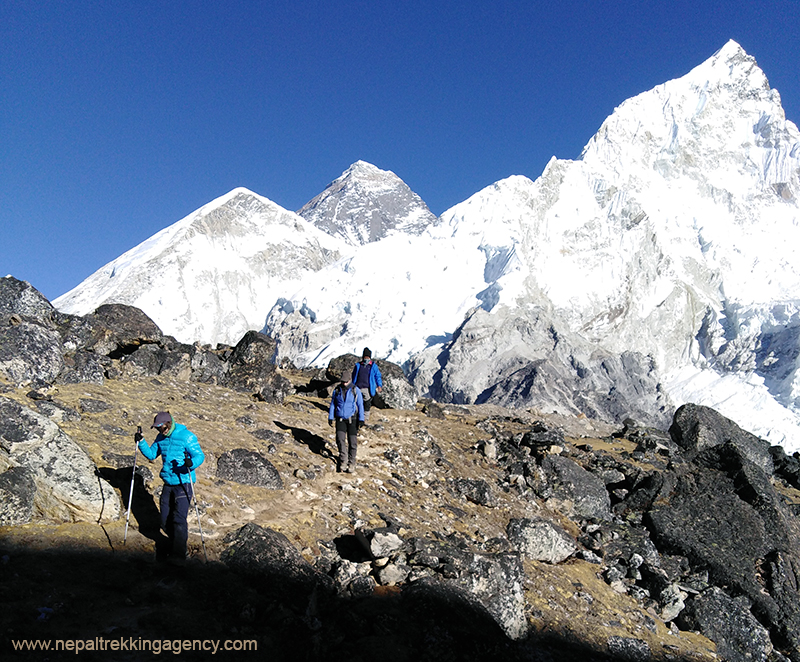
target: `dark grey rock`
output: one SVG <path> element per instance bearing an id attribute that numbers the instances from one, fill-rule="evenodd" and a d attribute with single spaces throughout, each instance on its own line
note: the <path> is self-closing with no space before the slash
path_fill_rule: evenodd
<path id="1" fill-rule="evenodd" d="M 228 362 L 229 368 L 224 378 L 223 384 L 237 390 L 255 393 L 260 391 L 263 387 L 269 384 L 277 369 L 273 362 L 276 352 L 276 344 L 274 340 L 265 334 L 254 331 L 248 331 L 235 347 Z"/>
<path id="2" fill-rule="evenodd" d="M 61 339 L 57 332 L 36 323 L 21 321 L 12 325 L 0 326 L 0 376 L 4 376 L 11 382 L 18 385 L 24 385 L 34 383 L 53 384 L 65 367 L 61 346 Z"/>
<path id="3" fill-rule="evenodd" d="M 217 462 L 217 477 L 233 481 L 243 484 L 252 485 L 277 490 L 283 489 L 283 482 L 279 473 L 269 460 L 259 453 L 243 449 L 233 449 L 222 454 Z"/>
<path id="4" fill-rule="evenodd" d="M 260 428 L 250 432 L 255 437 L 261 440 L 277 444 L 284 444 L 291 438 L 286 433 Z"/>
<path id="5" fill-rule="evenodd" d="M 319 572 L 301 556 L 299 552 L 284 535 L 273 530 L 249 523 L 238 530 L 227 535 L 224 540 L 229 546 L 221 553 L 220 560 L 237 573 L 250 577 L 266 591 L 278 595 L 287 604 L 308 607 L 310 597 L 318 587 L 332 589 L 332 580 Z"/>
<path id="6" fill-rule="evenodd" d="M 106 372 L 102 362 L 102 358 L 93 353 L 84 351 L 78 351 L 73 354 L 64 355 L 64 367 L 57 379 L 57 383 L 66 384 L 86 383 L 103 384 Z"/>
<path id="7" fill-rule="evenodd" d="M 610 502 L 610 496 L 602 479 L 586 470 L 570 459 L 557 455 L 549 455 L 542 462 L 541 467 L 548 485 L 552 490 L 554 497 L 565 501 L 572 502 L 574 514 L 580 518 L 611 519 Z"/>
<path id="8" fill-rule="evenodd" d="M 129 377 L 142 377 L 162 375 L 169 375 L 189 380 L 191 373 L 191 363 L 190 352 L 187 345 L 171 351 L 157 344 L 144 344 L 139 347 L 131 354 L 124 356 L 121 360 L 124 374 Z"/>
<path id="9" fill-rule="evenodd" d="M 8 469 L 0 475 L 0 526 L 7 526 L 30 523 L 34 515 L 34 499 L 36 491 L 33 472 L 29 468 L 21 466 L 15 466 Z"/>
<path id="10" fill-rule="evenodd" d="M 190 366 L 191 364 L 191 380 L 202 383 L 223 384 L 225 381 L 229 367 L 227 360 L 221 355 L 230 354 L 230 350 L 215 351 L 206 346 L 199 346 L 195 345 L 191 353 Z"/>
<path id="11" fill-rule="evenodd" d="M 772 650 L 772 645 L 768 630 L 762 626 L 751 612 L 749 601 L 745 597 L 732 598 L 719 588 L 713 586 L 690 600 L 681 617 L 683 626 L 698 631 L 716 643 L 718 654 L 725 660 L 731 662 L 766 662 Z"/>
<path id="12" fill-rule="evenodd" d="M 116 348 L 108 353 L 114 358 L 130 353 L 141 345 L 157 343 L 163 339 L 164 335 L 158 326 L 142 311 L 136 307 L 122 304 L 105 304 L 98 307 L 92 314 L 85 316 L 90 323 L 97 323 L 113 331 L 112 341 L 116 344 Z"/>
<path id="13" fill-rule="evenodd" d="M 102 413 L 112 408 L 112 405 L 100 400 L 89 398 L 81 398 L 79 401 L 79 406 L 82 413 Z"/>
<path id="14" fill-rule="evenodd" d="M 289 380 L 283 375 L 273 372 L 265 381 L 256 394 L 258 400 L 272 404 L 283 404 L 286 398 L 294 392 L 294 388 Z"/>
<path id="15" fill-rule="evenodd" d="M 493 493 L 488 482 L 482 479 L 475 479 L 457 478 L 448 480 L 448 485 L 453 493 L 464 497 L 468 500 L 476 504 L 492 508 L 497 505 L 497 498 Z"/>
<path id="16" fill-rule="evenodd" d="M 35 288 L 25 281 L 21 281 L 11 276 L 0 277 L 0 326 L 8 326 L 9 318 L 14 317 L 32 322 L 45 327 L 53 328 L 53 318 L 57 314 L 55 309 L 49 301 Z"/>
<path id="17" fill-rule="evenodd" d="M 76 410 L 62 403 L 52 400 L 38 400 L 35 404 L 38 411 L 55 422 L 72 422 L 81 420 L 81 414 Z"/>
<path id="18" fill-rule="evenodd" d="M 685 404 L 675 412 L 674 419 L 669 431 L 674 441 L 691 457 L 704 450 L 722 444 L 729 443 L 737 448 L 752 462 L 758 466 L 768 475 L 772 475 L 774 468 L 769 443 L 742 429 L 735 423 L 708 407 L 692 404 Z"/>
<path id="19" fill-rule="evenodd" d="M 779 477 L 787 483 L 797 489 L 800 489 L 800 453 L 795 453 L 791 456 L 787 456 L 784 450 L 781 446 L 773 446 L 768 449 L 773 460 L 775 475 Z"/>
<path id="20" fill-rule="evenodd" d="M 541 421 L 535 422 L 530 430 L 524 433 L 520 441 L 520 445 L 530 448 L 534 453 L 539 454 L 546 453 L 551 446 L 563 446 L 565 442 L 564 434 L 560 430 L 549 427 Z"/>
<path id="21" fill-rule="evenodd" d="M 651 650 L 647 642 L 639 639 L 614 636 L 609 638 L 607 644 L 608 648 L 608 652 L 614 660 L 637 662 L 646 662 L 652 659 L 651 654 Z"/>
<path id="22" fill-rule="evenodd" d="M 755 453 L 749 439 L 737 444 L 730 434 L 707 430 L 697 439 L 694 463 L 682 467 L 673 474 L 667 474 L 646 516 L 647 523 L 659 548 L 672 550 L 689 558 L 695 566 L 708 569 L 710 582 L 745 595 L 752 602 L 761 622 L 796 655 L 800 655 L 800 598 L 796 590 L 800 567 L 797 524 L 772 485 L 768 474 L 749 458 L 763 458 L 760 452 Z M 719 443 L 704 443 L 721 436 L 728 437 Z M 731 430 L 731 426 L 722 424 L 722 432 Z M 705 421 L 715 419 L 704 414 Z"/>
<path id="23" fill-rule="evenodd" d="M 515 640 L 524 638 L 529 630 L 525 614 L 524 573 L 519 555 L 514 553 L 504 554 L 473 554 L 468 556 L 466 566 L 451 583 L 466 591 L 481 603 L 510 639 Z"/>
<path id="24" fill-rule="evenodd" d="M 355 364 L 360 361 L 360 357 L 353 354 L 345 354 L 331 359 L 325 372 L 325 378 L 329 381 L 332 386 L 340 380 L 343 374 L 350 380 Z"/>
<path id="25" fill-rule="evenodd" d="M 380 359 L 374 361 L 380 369 L 383 383 L 382 390 L 380 394 L 384 407 L 394 409 L 415 410 L 417 399 L 416 392 L 399 365 Z"/>

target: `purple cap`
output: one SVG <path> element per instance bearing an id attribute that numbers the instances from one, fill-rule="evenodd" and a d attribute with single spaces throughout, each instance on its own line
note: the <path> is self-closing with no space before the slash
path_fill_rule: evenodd
<path id="1" fill-rule="evenodd" d="M 172 424 L 172 415 L 168 412 L 160 412 L 154 417 L 154 422 L 151 428 L 157 428 L 165 424 Z"/>

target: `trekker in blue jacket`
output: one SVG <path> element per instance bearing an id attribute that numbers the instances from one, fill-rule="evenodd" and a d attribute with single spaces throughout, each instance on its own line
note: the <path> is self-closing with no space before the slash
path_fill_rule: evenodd
<path id="1" fill-rule="evenodd" d="M 364 403 L 362 394 L 348 378 L 346 373 L 343 373 L 339 384 L 334 388 L 329 409 L 329 425 L 333 426 L 335 421 L 336 436 L 339 453 L 337 468 L 338 472 L 344 471 L 351 474 L 356 468 L 357 442 L 357 435 L 358 429 L 365 419 Z"/>
<path id="2" fill-rule="evenodd" d="M 161 455 L 163 464 L 160 475 L 164 483 L 160 498 L 161 528 L 167 536 L 168 544 L 164 554 L 157 548 L 157 559 L 166 558 L 181 564 L 186 556 L 188 533 L 187 517 L 193 494 L 193 484 L 196 480 L 194 469 L 200 466 L 205 458 L 196 436 L 183 425 L 176 423 L 169 412 L 158 412 L 151 427 L 159 431 L 152 445 L 148 444 L 140 432 L 136 432 L 135 439 L 139 449 L 145 457 L 152 461 Z"/>
<path id="3" fill-rule="evenodd" d="M 351 378 L 356 387 L 360 389 L 364 400 L 365 418 L 366 422 L 368 419 L 373 397 L 378 393 L 382 391 L 383 382 L 381 373 L 378 365 L 371 360 L 371 350 L 367 347 L 365 347 L 362 354 L 362 360 L 354 366 Z"/>

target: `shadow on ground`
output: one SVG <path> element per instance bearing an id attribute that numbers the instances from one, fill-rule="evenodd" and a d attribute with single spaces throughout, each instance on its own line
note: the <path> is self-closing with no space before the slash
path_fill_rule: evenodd
<path id="1" fill-rule="evenodd" d="M 534 636 L 523 642 L 511 642 L 487 614 L 456 592 L 430 586 L 382 587 L 366 598 L 339 598 L 331 585 L 300 583 L 296 578 L 264 573 L 258 576 L 241 574 L 218 562 L 192 564 L 178 568 L 158 564 L 145 552 L 53 550 L 31 552 L 19 548 L 5 549 L 0 541 L 0 555 L 3 559 L 0 587 L 0 649 L 5 660 L 76 660 L 76 651 L 18 651 L 13 642 L 37 640 L 55 646 L 57 640 L 97 641 L 97 637 L 136 644 L 141 649 L 112 652 L 83 650 L 77 659 L 122 661 L 152 659 L 153 651 L 141 650 L 144 641 L 185 641 L 254 642 L 257 651 L 185 651 L 178 655 L 162 650 L 167 659 L 194 660 L 208 659 L 289 661 L 346 660 L 351 662 L 472 661 L 502 660 L 509 662 L 605 661 L 614 659 L 556 635 Z"/>
<path id="2" fill-rule="evenodd" d="M 326 439 L 303 428 L 295 427 L 287 425 L 279 421 L 274 421 L 274 424 L 280 429 L 291 433 L 295 441 L 306 446 L 315 454 L 328 459 L 336 459 L 331 450 L 327 448 Z"/>

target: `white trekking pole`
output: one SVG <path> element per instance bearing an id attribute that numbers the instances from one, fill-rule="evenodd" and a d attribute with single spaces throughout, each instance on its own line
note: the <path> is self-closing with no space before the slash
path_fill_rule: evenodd
<path id="1" fill-rule="evenodd" d="M 138 454 L 138 441 L 135 441 L 134 454 L 134 459 L 129 495 L 124 537 L 123 544 L 126 543 L 129 521 L 131 510 L 134 484 Z M 139 436 L 142 432 L 141 426 L 137 426 L 137 433 Z"/>
<path id="2" fill-rule="evenodd" d="M 206 562 L 208 561 L 207 557 L 206 548 L 204 540 L 204 536 L 200 520 L 195 487 L 195 484 L 191 484 L 192 490 L 192 494 L 194 501 L 194 505 L 200 533 L 201 537 L 201 541 L 204 553 L 204 558 Z"/>
<path id="3" fill-rule="evenodd" d="M 205 561 L 208 562 L 203 532 L 198 509 L 195 485 L 196 484 L 191 482 L 191 472 L 189 472 L 190 481 L 189 484 L 192 494 L 192 498 L 194 501 L 194 506 L 201 538 L 202 547 L 203 547 Z M 192 460 L 188 451 L 184 451 L 185 457 L 185 465 L 190 468 Z"/>

